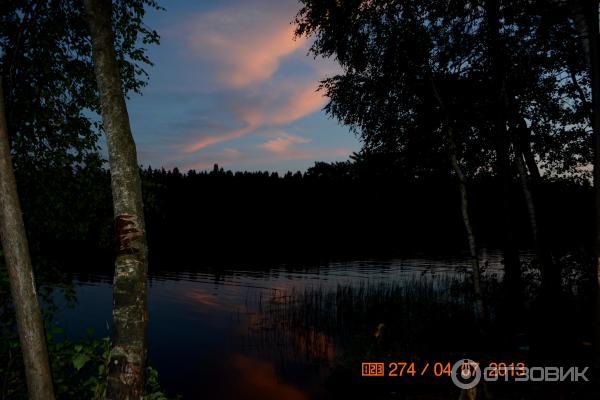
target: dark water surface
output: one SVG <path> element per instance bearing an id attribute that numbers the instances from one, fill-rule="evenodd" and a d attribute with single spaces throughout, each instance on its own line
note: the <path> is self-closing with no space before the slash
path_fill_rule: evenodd
<path id="1" fill-rule="evenodd" d="M 149 355 L 151 365 L 158 370 L 160 383 L 169 394 L 182 394 L 184 399 L 294 399 L 329 398 L 322 382 L 330 373 L 339 348 L 328 337 L 317 332 L 310 337 L 311 345 L 289 346 L 291 332 L 274 336 L 277 340 L 262 340 L 257 327 L 269 304 L 281 298 L 310 289 L 334 290 L 339 285 L 350 286 L 421 281 L 435 281 L 444 276 L 468 280 L 468 257 L 441 258 L 418 258 L 387 260 L 360 260 L 328 263 L 320 265 L 302 266 L 281 265 L 258 271 L 254 268 L 184 270 L 176 272 L 154 272 L 149 275 Z M 71 308 L 63 307 L 57 317 L 58 324 L 63 327 L 68 338 L 74 339 L 84 336 L 87 327 L 93 327 L 98 336 L 108 336 L 111 317 L 112 293 L 111 277 L 99 275 L 78 275 L 76 279 L 77 304 Z M 501 275 L 500 257 L 496 253 L 483 255 L 487 275 Z"/>

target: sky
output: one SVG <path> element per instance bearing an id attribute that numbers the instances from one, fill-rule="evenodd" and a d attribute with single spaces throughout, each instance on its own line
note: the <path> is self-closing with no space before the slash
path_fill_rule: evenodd
<path id="1" fill-rule="evenodd" d="M 334 119 L 329 118 L 322 110 L 327 101 L 322 92 L 316 92 L 319 81 L 338 72 L 339 68 L 335 61 L 308 56 L 309 40 L 295 39 L 291 22 L 300 7 L 296 0 L 214 0 L 161 2 L 167 11 L 150 11 L 144 21 L 161 35 L 161 44 L 147 49 L 154 66 L 147 68 L 151 78 L 142 96 L 134 95 L 127 101 L 140 164 L 154 167 L 205 170 L 217 163 L 226 169 L 256 171 L 289 171 L 304 170 L 318 161 L 342 161 L 361 147 L 358 139 Z"/>

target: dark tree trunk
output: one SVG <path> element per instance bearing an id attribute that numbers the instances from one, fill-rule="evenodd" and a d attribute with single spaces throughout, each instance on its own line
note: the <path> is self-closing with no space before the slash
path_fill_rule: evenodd
<path id="1" fill-rule="evenodd" d="M 117 250 L 113 288 L 113 327 L 107 385 L 105 399 L 142 399 L 145 380 L 147 310 L 147 248 L 143 212 L 141 183 L 135 145 L 131 131 L 127 109 L 120 79 L 119 70 L 114 48 L 114 36 L 111 23 L 112 2 L 108 0 L 84 0 L 91 35 L 94 66 L 100 97 L 102 118 L 107 138 L 117 245 Z"/>
<path id="2" fill-rule="evenodd" d="M 494 135 L 496 143 L 496 163 L 502 202 L 502 218 L 503 246 L 505 269 L 505 282 L 509 298 L 514 299 L 521 290 L 521 272 L 520 260 L 516 244 L 512 220 L 513 220 L 511 201 L 511 188 L 512 178 L 510 156 L 510 142 L 507 129 L 507 112 L 504 99 L 506 95 L 506 75 L 504 59 L 504 53 L 499 36 L 500 26 L 499 5 L 498 0 L 486 0 L 485 5 L 486 17 L 488 54 L 492 83 L 492 97 L 491 101 L 493 116 Z"/>
<path id="3" fill-rule="evenodd" d="M 437 102 L 443 115 L 446 131 L 446 144 L 452 168 L 457 178 L 458 186 L 460 195 L 461 213 L 464 227 L 467 235 L 467 239 L 472 265 L 471 269 L 473 289 L 475 301 L 475 308 L 479 322 L 484 322 L 486 315 L 481 284 L 481 271 L 476 240 L 470 217 L 468 201 L 467 185 L 467 181 L 458 160 L 458 152 L 455 139 L 454 128 L 448 114 L 445 103 L 438 90 L 434 79 L 430 77 L 433 95 Z"/>
<path id="4" fill-rule="evenodd" d="M 477 316 L 478 321 L 484 320 L 486 316 L 481 285 L 481 270 L 475 236 L 470 218 L 469 212 L 468 197 L 466 179 L 457 158 L 457 151 L 452 128 L 448 128 L 447 143 L 451 164 L 457 178 L 461 202 L 461 213 L 467 237 L 468 246 L 472 262 L 472 278 Z"/>
<path id="5" fill-rule="evenodd" d="M 479 261 L 479 254 L 477 248 L 477 242 L 469 213 L 469 196 L 467 192 L 467 180 L 458 161 L 458 151 L 456 147 L 456 142 L 454 138 L 454 128 L 447 113 L 445 103 L 441 96 L 433 79 L 431 79 L 433 94 L 439 105 L 444 117 L 446 132 L 446 145 L 450 162 L 458 183 L 458 188 L 460 195 L 460 209 L 463 222 L 467 236 L 467 241 L 471 258 L 471 274 L 473 286 L 473 294 L 475 298 L 475 309 L 478 321 L 483 321 L 486 317 L 485 308 L 483 302 L 483 294 L 481 288 L 481 267 Z"/>
<path id="6" fill-rule="evenodd" d="M 554 264 L 546 246 L 542 238 L 543 234 L 539 227 L 538 218 L 531 181 L 534 180 L 529 177 L 524 159 L 524 153 L 520 145 L 515 139 L 515 160 L 522 190 L 525 200 L 535 252 L 542 272 L 542 280 L 546 291 L 551 294 L 557 294 L 560 290 L 560 272 L 557 265 Z"/>
<path id="7" fill-rule="evenodd" d="M 461 212 L 464 228 L 465 228 L 471 261 L 471 273 L 475 305 L 476 319 L 482 329 L 486 318 L 486 314 L 481 283 L 481 271 L 476 239 L 472 225 L 469 211 L 467 185 L 467 180 L 463 172 L 458 159 L 458 152 L 455 139 L 454 128 L 448 114 L 445 103 L 438 90 L 434 79 L 430 75 L 430 80 L 434 97 L 438 103 L 446 126 L 446 144 L 451 165 L 457 179 L 460 196 Z M 475 400 L 477 396 L 477 387 L 469 389 L 461 389 L 459 400 Z M 486 395 L 485 382 L 484 384 L 484 395 Z"/>
<path id="8" fill-rule="evenodd" d="M 540 258 L 539 243 L 539 234 L 536 210 L 528 174 L 524 161 L 523 153 L 516 139 L 514 143 L 515 153 L 515 164 L 516 164 L 522 191 L 524 196 L 529 219 L 531 232 L 534 244 L 537 251 L 538 258 Z"/>
<path id="9" fill-rule="evenodd" d="M 531 134 L 531 128 L 528 127 L 525 119 L 521 117 L 518 121 L 517 124 L 519 131 L 518 139 L 520 143 L 519 147 L 522 153 L 534 187 L 540 184 L 541 180 L 541 175 L 532 149 Z"/>
<path id="10" fill-rule="evenodd" d="M 540 182 L 541 177 L 531 149 L 531 134 L 530 129 L 524 119 L 516 110 L 514 105 L 507 105 L 507 108 L 511 107 L 513 119 L 511 119 L 512 141 L 515 154 L 515 162 L 527 210 L 533 242 L 534 247 L 537 259 L 542 272 L 542 280 L 545 292 L 549 295 L 553 296 L 560 292 L 560 271 L 557 264 L 553 263 L 551 255 L 544 239 L 543 230 L 540 229 L 539 218 L 534 198 L 534 188 Z"/>
<path id="11" fill-rule="evenodd" d="M 8 271 L 12 297 L 14 305 L 21 347 L 25 368 L 29 399 L 36 400 L 54 400 L 54 394 L 45 339 L 45 335 L 41 312 L 36 293 L 33 271 L 18 195 L 14 173 L 12 167 L 2 84 L 0 78 L 0 236 Z"/>

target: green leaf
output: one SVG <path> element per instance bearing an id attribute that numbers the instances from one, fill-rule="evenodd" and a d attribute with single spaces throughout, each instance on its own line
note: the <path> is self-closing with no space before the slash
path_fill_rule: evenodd
<path id="1" fill-rule="evenodd" d="M 89 355 L 79 353 L 74 356 L 72 360 L 73 365 L 75 369 L 79 371 L 90 359 Z"/>

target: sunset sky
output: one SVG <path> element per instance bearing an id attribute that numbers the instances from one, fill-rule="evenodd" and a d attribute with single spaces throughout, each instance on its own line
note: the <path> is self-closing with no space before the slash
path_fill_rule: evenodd
<path id="1" fill-rule="evenodd" d="M 150 48 L 149 55 L 156 65 L 149 69 L 150 81 L 142 96 L 132 96 L 128 104 L 140 161 L 144 166 L 202 170 L 211 168 L 214 163 L 233 170 L 268 170 L 273 171 L 304 170 L 318 160 L 324 161 L 345 160 L 349 154 L 359 149 L 359 142 L 348 130 L 327 117 L 321 109 L 327 101 L 316 89 L 320 80 L 337 72 L 337 66 L 334 61 L 313 58 L 307 55 L 308 43 L 305 39 L 294 40 L 292 20 L 299 8 L 297 0 L 222 0 L 186 1 L 161 2 L 167 11 L 150 13 L 145 21 L 161 35 L 161 45 Z"/>

